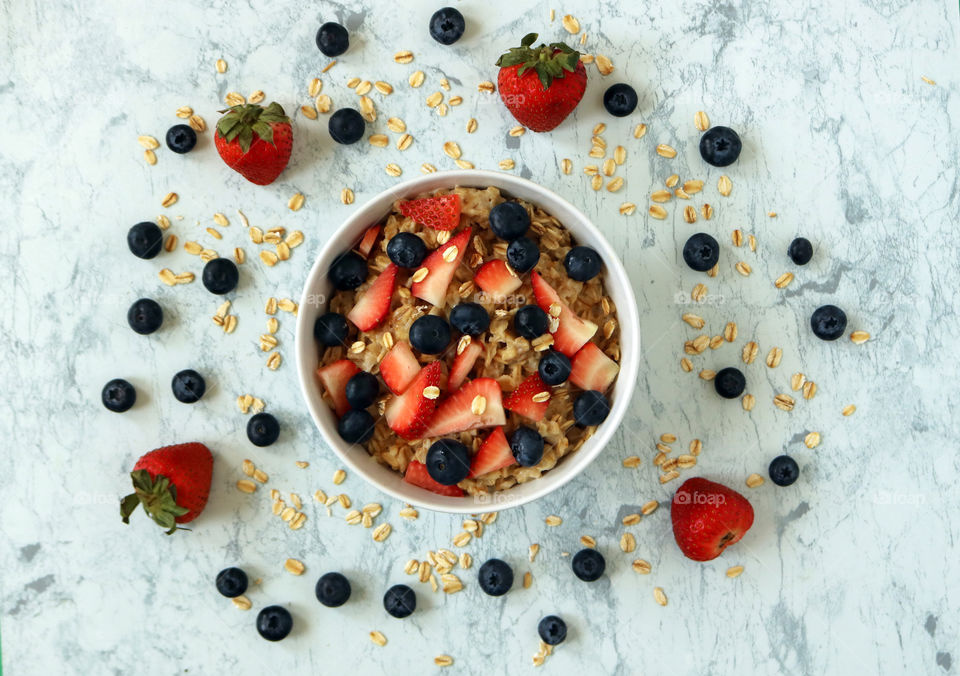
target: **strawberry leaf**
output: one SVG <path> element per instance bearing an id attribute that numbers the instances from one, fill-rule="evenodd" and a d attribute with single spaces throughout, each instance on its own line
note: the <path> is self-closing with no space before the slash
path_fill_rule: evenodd
<path id="1" fill-rule="evenodd" d="M 562 42 L 552 43 L 548 46 L 542 43 L 537 47 L 532 46 L 539 36 L 535 33 L 529 33 L 522 38 L 520 47 L 512 47 L 498 58 L 496 65 L 502 68 L 517 66 L 517 77 L 523 77 L 530 69 L 534 69 L 542 86 L 546 89 L 550 87 L 554 79 L 563 78 L 566 72 L 575 72 L 580 58 L 580 53 Z"/>

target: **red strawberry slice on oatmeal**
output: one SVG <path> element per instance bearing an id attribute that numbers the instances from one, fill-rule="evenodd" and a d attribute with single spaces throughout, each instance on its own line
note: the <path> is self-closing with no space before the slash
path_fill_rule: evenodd
<path id="1" fill-rule="evenodd" d="M 534 295 L 538 306 L 552 318 L 552 324 L 556 324 L 556 329 L 551 331 L 554 338 L 553 347 L 567 356 L 571 357 L 592 338 L 598 329 L 597 325 L 587 320 L 583 320 L 576 316 L 567 304 L 563 302 L 559 295 L 543 278 L 538 272 L 534 271 L 531 278 Z"/>

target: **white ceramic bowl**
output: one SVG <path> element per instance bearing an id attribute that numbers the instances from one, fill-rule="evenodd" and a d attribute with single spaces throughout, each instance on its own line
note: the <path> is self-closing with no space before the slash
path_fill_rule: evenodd
<path id="1" fill-rule="evenodd" d="M 474 513 L 522 505 L 556 490 L 575 477 L 599 454 L 615 433 L 627 410 L 634 388 L 640 361 L 640 332 L 636 303 L 630 282 L 617 253 L 579 210 L 553 192 L 524 179 L 498 172 L 467 170 L 435 173 L 403 182 L 371 199 L 346 220 L 325 245 L 311 269 L 302 294 L 296 328 L 296 357 L 300 386 L 311 415 L 325 440 L 351 471 L 394 498 L 428 509 L 451 513 Z M 458 186 L 482 188 L 492 186 L 511 196 L 536 204 L 557 219 L 568 229 L 579 244 L 589 245 L 598 251 L 605 263 L 604 282 L 608 293 L 616 305 L 621 332 L 621 357 L 619 377 L 609 395 L 612 406 L 609 416 L 580 450 L 564 457 L 555 467 L 540 478 L 488 496 L 446 497 L 404 482 L 400 474 L 377 462 L 360 446 L 346 443 L 338 435 L 336 417 L 322 397 L 322 388 L 315 373 L 319 360 L 319 351 L 313 335 L 314 320 L 324 312 L 332 289 L 327 277 L 328 267 L 338 254 L 356 245 L 366 228 L 381 221 L 389 212 L 394 201 L 437 189 L 453 188 Z"/>

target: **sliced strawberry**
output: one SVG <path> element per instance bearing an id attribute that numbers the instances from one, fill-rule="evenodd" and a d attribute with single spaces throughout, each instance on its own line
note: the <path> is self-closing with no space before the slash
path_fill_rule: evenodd
<path id="1" fill-rule="evenodd" d="M 584 390 L 606 391 L 616 378 L 619 371 L 619 365 L 609 357 L 594 343 L 588 342 L 571 358 L 571 372 L 569 378 L 570 382 Z"/>
<path id="2" fill-rule="evenodd" d="M 420 365 L 407 343 L 401 342 L 395 344 L 393 348 L 384 356 L 380 363 L 380 373 L 389 389 L 395 394 L 402 394 L 420 371 Z"/>
<path id="3" fill-rule="evenodd" d="M 418 223 L 438 230 L 447 231 L 453 230 L 459 225 L 461 209 L 461 201 L 459 193 L 450 194 L 401 202 L 398 207 L 401 213 L 411 218 Z"/>
<path id="4" fill-rule="evenodd" d="M 362 331 L 368 331 L 376 327 L 385 319 L 389 312 L 398 268 L 391 262 L 379 275 L 355 304 L 346 317 Z"/>
<path id="5" fill-rule="evenodd" d="M 450 372 L 448 383 L 448 391 L 452 393 L 456 391 L 464 381 L 472 369 L 478 358 L 484 351 L 484 346 L 479 340 L 472 340 L 454 359 Z"/>
<path id="6" fill-rule="evenodd" d="M 364 235 L 357 247 L 358 252 L 364 257 L 367 258 L 372 250 L 379 234 L 382 226 L 378 224 L 369 227 L 364 234 Z"/>
<path id="7" fill-rule="evenodd" d="M 454 236 L 444 245 L 430 253 L 424 261 L 422 267 L 427 269 L 427 276 L 420 281 L 412 284 L 411 289 L 414 296 L 422 299 L 436 306 L 442 306 L 448 288 L 460 263 L 464 256 L 470 241 L 471 230 L 468 228 Z M 444 259 L 444 254 L 450 257 L 449 261 Z M 456 249 L 451 253 L 452 248 Z"/>
<path id="8" fill-rule="evenodd" d="M 390 428 L 403 438 L 408 440 L 420 438 L 437 406 L 437 399 L 424 397 L 424 389 L 428 387 L 440 387 L 443 373 L 443 364 L 439 361 L 435 361 L 421 369 L 417 376 L 402 395 L 394 397 L 386 406 L 385 417 Z"/>
<path id="9" fill-rule="evenodd" d="M 350 406 L 346 399 L 345 388 L 351 377 L 361 370 L 351 361 L 346 359 L 341 359 L 317 370 L 317 374 L 328 395 L 332 399 L 337 416 L 341 416 L 349 410 Z"/>
<path id="10" fill-rule="evenodd" d="M 516 291 L 522 284 L 520 278 L 508 266 L 504 260 L 494 259 L 483 264 L 475 274 L 474 283 L 486 293 L 496 297 L 504 297 Z"/>
<path id="11" fill-rule="evenodd" d="M 407 467 L 404 477 L 404 481 L 411 484 L 435 493 L 442 495 L 456 497 L 463 497 L 464 491 L 456 485 L 444 485 L 437 482 L 429 475 L 426 465 L 415 460 L 411 460 Z"/>
<path id="12" fill-rule="evenodd" d="M 457 433 L 469 430 L 502 425 L 506 422 L 499 383 L 491 378 L 479 378 L 465 384 L 440 404 L 433 416 L 428 427 L 424 433 L 423 437 L 434 437 Z M 474 413 L 474 399 L 479 396 L 483 397 L 484 405 L 481 414 Z"/>
<path id="13" fill-rule="evenodd" d="M 470 471 L 470 477 L 476 477 L 511 465 L 516 462 L 505 434 L 502 427 L 498 427 L 485 439 L 472 459 Z"/>
<path id="14" fill-rule="evenodd" d="M 526 378 L 508 397 L 504 402 L 504 408 L 508 409 L 533 421 L 538 421 L 542 420 L 549 405 L 549 395 L 542 401 L 533 401 L 534 396 L 542 393 L 551 394 L 551 388 L 542 381 L 538 374 L 534 373 Z"/>
<path id="15" fill-rule="evenodd" d="M 598 328 L 593 322 L 581 319 L 574 314 L 567 304 L 562 301 L 559 295 L 542 277 L 539 273 L 534 271 L 532 275 L 532 286 L 536 301 L 539 307 L 553 317 L 549 310 L 553 304 L 559 305 L 558 325 L 557 330 L 552 332 L 554 339 L 553 347 L 570 358 L 593 337 Z"/>

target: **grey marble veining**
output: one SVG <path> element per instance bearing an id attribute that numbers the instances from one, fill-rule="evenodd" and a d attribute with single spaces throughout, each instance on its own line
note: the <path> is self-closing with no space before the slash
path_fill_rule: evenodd
<path id="1" fill-rule="evenodd" d="M 425 23 L 435 6 L 421 3 L 168 2 L 155 3 L 0 0 L 0 184 L 5 206 L 0 268 L 7 299 L 2 328 L 13 349 L 3 368 L 0 537 L 0 628 L 4 673 L 424 673 L 442 652 L 453 656 L 457 673 L 518 673 L 532 668 L 538 617 L 555 612 L 568 620 L 571 636 L 542 667 L 555 673 L 806 674 L 955 672 L 960 596 L 958 550 L 957 300 L 958 20 L 955 2 L 893 0 L 799 3 L 785 0 L 659 3 L 460 2 L 470 27 L 463 41 L 447 49 L 428 40 Z M 450 543 L 461 519 L 423 512 L 415 523 L 398 517 L 399 505 L 351 475 L 341 487 L 358 504 L 379 500 L 395 532 L 382 544 L 310 503 L 307 528 L 291 533 L 269 513 L 268 488 L 310 496 L 317 487 L 331 492 L 336 460 L 314 430 L 299 398 L 293 366 L 293 319 L 280 314 L 283 367 L 270 373 L 257 346 L 266 296 L 296 297 L 315 252 L 353 207 L 339 203 L 340 188 L 355 189 L 358 203 L 394 183 L 383 165 L 396 161 L 410 178 L 425 160 L 452 169 L 440 146 L 455 139 L 479 169 L 512 157 L 517 172 L 566 195 L 592 217 L 623 256 L 637 295 L 643 328 L 644 360 L 629 418 L 602 457 L 564 490 L 525 508 L 507 511 L 468 550 L 477 561 L 500 555 L 534 583 L 501 599 L 484 598 L 468 570 L 463 591 L 447 597 L 417 585 L 420 610 L 405 622 L 386 617 L 379 602 L 386 585 L 405 580 L 405 560 Z M 573 116 L 552 134 L 509 137 L 512 118 L 475 84 L 495 77 L 495 56 L 530 31 L 565 39 L 559 16 L 576 15 L 587 35 L 585 51 L 609 55 L 617 71 L 603 79 L 591 65 L 587 95 Z M 651 460 L 661 432 L 705 442 L 696 472 L 743 489 L 756 509 L 756 525 L 738 547 L 706 565 L 686 561 L 672 542 L 667 508 L 635 525 L 636 553 L 619 552 L 620 518 L 651 498 L 667 502 L 677 483 L 661 486 Z M 161 149 L 156 167 L 144 164 L 136 135 L 162 136 L 180 105 L 190 105 L 212 125 L 225 93 L 258 89 L 293 113 L 296 142 L 290 168 L 269 188 L 255 188 L 221 166 L 208 131 L 186 158 Z M 132 461 L 150 447 L 189 439 L 205 441 L 217 455 L 211 503 L 192 531 L 167 538 L 137 515 L 132 526 L 121 525 L 116 505 Z M 393 83 L 392 97 L 373 96 L 381 117 L 402 116 L 416 141 L 409 150 L 333 146 L 323 125 L 296 112 L 325 62 L 312 43 L 317 25 L 331 18 L 349 25 L 353 46 L 322 79 L 336 107 L 356 103 L 345 81 L 354 76 Z M 238 332 L 226 337 L 208 319 L 218 305 L 199 283 L 168 289 L 156 277 L 160 267 L 200 272 L 199 261 L 181 250 L 147 262 L 132 258 L 122 243 L 128 225 L 163 212 L 173 217 L 172 234 L 224 251 L 244 245 L 249 258 L 235 302 Z M 738 341 L 695 358 L 694 374 L 679 370 L 683 341 L 697 334 L 679 320 L 696 278 L 681 262 L 677 248 L 696 227 L 715 234 L 723 246 L 720 271 L 700 312 L 712 336 L 729 320 L 739 324 Z M 727 199 L 716 193 L 719 174 L 699 160 L 693 116 L 700 109 L 740 130 L 746 144 Z M 714 204 L 715 218 L 687 226 L 675 201 L 663 222 L 647 217 L 647 195 L 672 173 L 706 182 L 690 204 Z M 695 371 L 734 364 L 749 339 L 759 341 L 761 358 L 746 369 L 754 411 L 718 399 Z M 592 191 L 584 172 L 592 127 L 606 121 L 606 141 L 627 148 L 621 192 Z M 255 225 L 303 230 L 307 239 L 289 261 L 266 271 L 235 217 L 240 207 Z M 251 449 L 233 399 L 242 391 L 259 395 L 284 424 L 283 437 L 272 449 Z M 851 325 L 874 336 L 865 346 L 815 341 L 806 326 L 811 309 L 828 300 L 846 308 Z M 215 593 L 212 576 L 227 564 L 239 564 L 264 582 L 249 594 L 255 610 L 243 613 Z M 608 576 L 592 585 L 575 582 L 563 553 L 576 551 L 582 534 L 593 535 L 608 561 Z M 784 450 L 799 459 L 803 478 L 789 489 L 743 487 L 744 478 Z M 287 603 L 297 619 L 293 636 L 275 646 L 258 639 L 252 626 L 257 607 Z M 125 308 L 140 294 L 157 298 L 169 313 L 161 333 L 142 339 L 125 327 Z M 316 577 L 336 568 L 354 580 L 355 597 L 339 611 L 322 608 L 312 597 Z M 627 120 L 609 119 L 598 102 L 605 85 L 624 79 L 638 88 L 641 107 Z M 169 377 L 188 366 L 209 374 L 210 392 L 198 406 L 182 406 L 169 395 Z M 97 401 L 104 381 L 127 376 L 138 388 L 139 404 L 124 416 L 108 413 Z M 818 395 L 786 414 L 771 404 L 797 370 L 819 383 Z M 439 118 L 422 103 L 445 75 L 465 103 Z M 247 497 L 233 488 L 245 456 L 271 474 L 266 489 Z M 806 234 L 817 247 L 812 264 L 796 270 L 783 254 L 795 234 Z M 232 218 L 220 242 L 202 232 L 216 210 Z M 756 254 L 729 244 L 734 227 L 758 238 Z M 282 571 L 287 556 L 307 563 L 302 579 Z M 785 352 L 777 370 L 761 365 L 773 345 Z M 406 76 L 419 67 L 428 77 L 422 89 L 409 89 Z M 292 214 L 285 202 L 297 190 L 307 195 L 304 209 Z M 638 556 L 652 563 L 653 574 L 640 577 L 629 565 Z M 798 277 L 782 292 L 771 281 L 788 269 Z M 680 152 L 672 161 L 653 153 L 658 142 Z M 391 61 L 401 48 L 416 53 L 410 66 Z M 809 430 L 824 436 L 815 451 L 802 445 Z M 644 459 L 636 471 L 620 466 L 633 453 Z M 738 259 L 754 268 L 748 279 L 733 271 Z M 639 205 L 632 217 L 616 212 L 627 199 Z M 180 202 L 164 211 L 159 201 L 170 190 Z M 374 628 L 387 635 L 385 648 L 369 642 Z M 653 587 L 665 589 L 669 606 L 654 603 Z M 734 563 L 746 566 L 736 581 L 723 574 Z M 549 513 L 565 518 L 560 528 L 543 526 Z M 641 120 L 649 131 L 638 141 L 629 132 Z M 527 562 L 527 546 L 542 545 L 536 562 Z M 575 162 L 569 177 L 558 169 L 564 156 Z M 230 64 L 224 76 L 213 69 L 220 56 Z"/>

